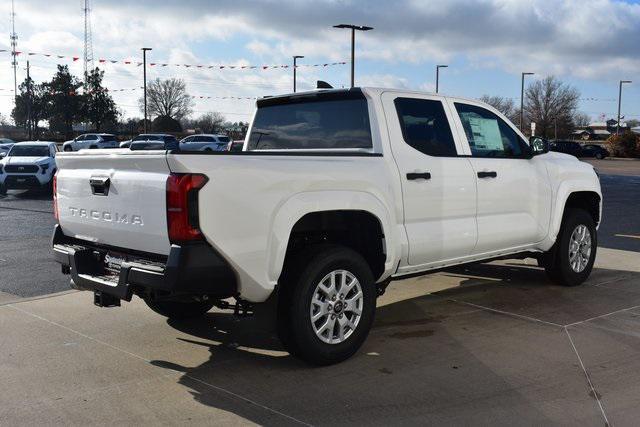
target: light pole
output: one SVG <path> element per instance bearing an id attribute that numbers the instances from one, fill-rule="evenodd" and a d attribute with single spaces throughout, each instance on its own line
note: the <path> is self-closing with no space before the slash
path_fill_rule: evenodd
<path id="1" fill-rule="evenodd" d="M 295 94 L 296 90 L 296 75 L 297 63 L 297 59 L 301 59 L 305 57 L 300 55 L 296 55 L 294 56 L 293 57 L 293 91 Z"/>
<path id="2" fill-rule="evenodd" d="M 143 52 L 143 73 L 144 89 L 143 87 L 144 93 L 143 97 L 144 99 L 144 111 L 143 132 L 147 134 L 147 90 L 146 67 L 146 52 L 153 49 L 144 47 L 141 49 Z"/>
<path id="3" fill-rule="evenodd" d="M 442 68 L 446 68 L 449 66 L 447 65 L 437 65 L 436 68 L 436 80 L 435 93 L 438 93 L 439 89 L 439 69 Z"/>
<path id="4" fill-rule="evenodd" d="M 622 85 L 626 83 L 632 83 L 632 81 L 626 80 L 621 80 L 619 83 L 619 90 L 618 109 L 617 120 L 616 135 L 620 134 L 619 133 L 620 124 L 621 116 L 621 105 L 622 89 Z"/>
<path id="5" fill-rule="evenodd" d="M 522 73 L 521 86 L 521 96 L 520 117 L 520 127 L 519 125 L 520 131 L 524 133 L 523 125 L 524 123 L 524 84 L 525 76 L 528 75 L 532 75 L 535 73 L 529 72 L 524 72 Z"/>
<path id="6" fill-rule="evenodd" d="M 368 31 L 373 29 L 373 27 L 352 25 L 353 24 L 339 24 L 332 27 L 337 28 L 345 29 L 346 28 L 351 29 L 351 88 L 353 88 L 355 84 L 354 83 L 355 53 L 355 30 L 362 31 Z"/>

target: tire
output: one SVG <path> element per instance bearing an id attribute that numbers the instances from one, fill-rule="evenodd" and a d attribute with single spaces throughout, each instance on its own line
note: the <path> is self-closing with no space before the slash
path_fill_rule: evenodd
<path id="1" fill-rule="evenodd" d="M 559 235 L 553 248 L 547 253 L 544 265 L 548 276 L 555 284 L 572 287 L 582 284 L 589 276 L 592 270 L 597 250 L 597 234 L 593 218 L 583 209 L 568 208 L 565 213 Z M 588 232 L 589 248 L 587 257 L 586 251 L 587 245 L 585 239 L 582 242 L 576 258 L 570 258 L 570 249 L 576 250 L 576 239 L 581 240 L 581 230 Z M 573 249 L 569 247 L 573 243 Z"/>
<path id="2" fill-rule="evenodd" d="M 7 194 L 7 190 L 5 186 L 1 184 L 0 185 L 0 195 L 4 195 L 3 196 Z"/>
<path id="3" fill-rule="evenodd" d="M 191 302 L 173 301 L 156 301 L 146 298 L 144 300 L 148 307 L 152 309 L 154 312 L 171 319 L 185 319 L 199 317 L 207 313 L 213 306 L 213 301 L 195 301 Z"/>
<path id="4" fill-rule="evenodd" d="M 63 151 L 68 152 L 74 151 L 73 150 L 71 146 L 66 146 L 63 149 Z"/>
<path id="5" fill-rule="evenodd" d="M 278 302 L 278 334 L 285 347 L 293 356 L 315 365 L 329 365 L 344 361 L 356 353 L 367 337 L 374 319 L 376 304 L 376 290 L 372 273 L 368 264 L 360 254 L 346 247 L 335 245 L 321 245 L 307 249 L 287 264 L 292 268 L 286 268 Z M 350 289 L 341 293 L 343 276 Z M 328 285 L 325 293 L 319 289 L 321 284 Z M 331 287 L 331 277 L 333 273 L 336 285 Z M 317 317 L 315 322 L 311 321 L 315 311 Z"/>
<path id="6" fill-rule="evenodd" d="M 604 158 L 604 156 L 600 153 L 596 153 L 595 156 L 596 159 L 600 160 Z"/>

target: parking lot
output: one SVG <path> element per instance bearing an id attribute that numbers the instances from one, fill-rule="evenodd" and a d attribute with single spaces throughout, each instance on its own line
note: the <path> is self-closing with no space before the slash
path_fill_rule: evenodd
<path id="1" fill-rule="evenodd" d="M 267 311 L 242 319 L 215 310 L 199 321 L 166 321 L 137 300 L 118 309 L 100 309 L 92 306 L 92 294 L 69 291 L 68 280 L 51 259 L 49 243 L 53 222 L 51 203 L 46 195 L 11 192 L 0 199 L 0 248 L 0 325 L 2 329 L 0 371 L 6 391 L 0 399 L 0 424 L 175 424 L 179 423 L 292 424 L 355 424 L 367 419 L 370 424 L 520 424 L 633 425 L 640 415 L 640 359 L 640 161 L 607 160 L 591 162 L 600 172 L 604 198 L 604 219 L 599 232 L 599 252 L 594 271 L 587 283 L 574 289 L 552 286 L 532 260 L 495 262 L 457 269 L 394 283 L 379 301 L 376 326 L 358 355 L 340 365 L 315 369 L 287 356 L 272 331 L 272 320 Z"/>

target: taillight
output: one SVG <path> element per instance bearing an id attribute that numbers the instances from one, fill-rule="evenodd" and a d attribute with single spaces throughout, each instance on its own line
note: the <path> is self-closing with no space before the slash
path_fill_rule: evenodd
<path id="1" fill-rule="evenodd" d="M 199 229 L 198 206 L 198 191 L 206 184 L 207 180 L 206 176 L 198 174 L 170 174 L 167 179 L 166 188 L 167 223 L 169 240 L 173 243 L 177 243 L 194 240 L 199 240 L 203 237 Z"/>
<path id="2" fill-rule="evenodd" d="M 52 187 L 53 191 L 53 208 L 54 218 L 59 221 L 58 201 L 57 200 L 57 175 L 58 173 L 57 170 L 53 177 L 53 183 Z"/>

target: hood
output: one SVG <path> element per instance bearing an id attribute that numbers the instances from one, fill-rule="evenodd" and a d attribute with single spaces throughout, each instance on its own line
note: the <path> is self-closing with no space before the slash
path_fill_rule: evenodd
<path id="1" fill-rule="evenodd" d="M 545 159 L 553 160 L 570 161 L 574 161 L 579 162 L 578 158 L 572 155 L 564 153 L 562 153 L 554 151 L 550 151 L 548 152 L 543 155 Z"/>
<path id="2" fill-rule="evenodd" d="M 3 162 L 5 165 L 16 164 L 22 164 L 26 165 L 37 164 L 41 164 L 48 163 L 53 160 L 51 157 L 44 156 L 42 157 L 27 157 L 15 156 L 11 156 L 5 158 Z"/>

